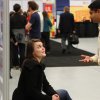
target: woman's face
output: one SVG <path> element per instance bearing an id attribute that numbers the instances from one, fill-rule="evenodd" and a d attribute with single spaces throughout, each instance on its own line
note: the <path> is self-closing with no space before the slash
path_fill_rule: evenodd
<path id="1" fill-rule="evenodd" d="M 45 49 L 42 42 L 35 42 L 33 45 L 34 49 L 33 54 L 34 57 L 40 59 L 44 58 L 46 56 Z"/>

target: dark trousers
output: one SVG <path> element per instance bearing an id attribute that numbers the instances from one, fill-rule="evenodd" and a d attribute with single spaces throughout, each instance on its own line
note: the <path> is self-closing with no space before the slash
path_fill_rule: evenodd
<path id="1" fill-rule="evenodd" d="M 10 64 L 9 73 L 11 77 L 11 68 L 13 68 L 13 61 L 14 57 L 13 59 L 14 55 L 13 52 L 14 54 L 13 50 L 14 44 L 13 42 L 10 42 Z"/>
<path id="2" fill-rule="evenodd" d="M 69 52 L 72 45 L 70 39 L 70 34 L 64 35 L 62 33 L 61 38 L 61 43 L 62 49 L 66 49 L 66 39 L 68 42 L 67 48 Z"/>
<path id="3" fill-rule="evenodd" d="M 44 43 L 46 50 L 46 52 L 50 51 L 50 32 L 42 32 L 42 40 Z"/>
<path id="4" fill-rule="evenodd" d="M 18 43 L 18 46 L 15 46 L 14 49 L 14 66 L 20 66 L 21 67 L 23 62 L 25 58 L 25 44 L 23 43 Z M 18 55 L 19 55 L 19 56 L 18 57 Z"/>
<path id="5" fill-rule="evenodd" d="M 13 55 L 14 57 L 13 51 L 14 43 L 12 42 L 10 42 L 10 70 L 13 66 Z"/>

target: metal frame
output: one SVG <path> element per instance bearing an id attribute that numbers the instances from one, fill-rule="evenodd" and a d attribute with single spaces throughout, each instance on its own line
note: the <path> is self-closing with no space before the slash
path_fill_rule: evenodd
<path id="1" fill-rule="evenodd" d="M 3 0 L 3 100 L 9 100 L 9 66 L 10 68 L 9 64 L 10 65 L 9 60 L 10 56 L 9 58 L 9 46 L 10 48 L 9 42 L 10 44 L 9 37 L 9 0 Z"/>

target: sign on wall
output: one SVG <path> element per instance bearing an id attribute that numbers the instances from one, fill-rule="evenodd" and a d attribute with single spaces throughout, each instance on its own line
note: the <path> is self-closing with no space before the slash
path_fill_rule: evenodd
<path id="1" fill-rule="evenodd" d="M 91 2 L 91 0 L 70 0 L 70 10 L 72 14 L 73 12 L 76 23 L 77 22 L 82 22 L 84 19 L 90 21 L 90 16 L 88 6 Z"/>
<path id="2" fill-rule="evenodd" d="M 53 8 L 51 7 L 54 5 L 50 4 L 44 4 L 43 10 L 49 13 L 52 13 Z"/>

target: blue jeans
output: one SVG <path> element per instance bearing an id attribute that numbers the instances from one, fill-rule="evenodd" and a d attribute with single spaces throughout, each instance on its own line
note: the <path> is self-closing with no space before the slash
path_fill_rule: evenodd
<path id="1" fill-rule="evenodd" d="M 72 100 L 69 94 L 66 90 L 60 89 L 56 91 L 59 95 L 60 96 L 60 100 Z"/>

